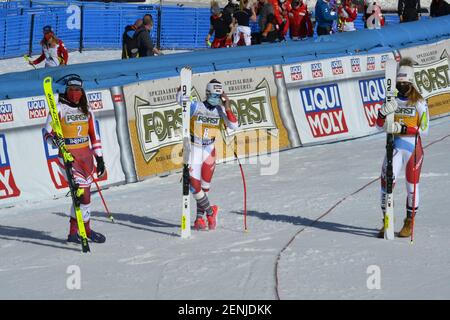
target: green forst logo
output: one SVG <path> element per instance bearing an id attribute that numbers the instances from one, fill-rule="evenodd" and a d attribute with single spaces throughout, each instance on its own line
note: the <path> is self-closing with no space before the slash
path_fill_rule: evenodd
<path id="1" fill-rule="evenodd" d="M 415 72 L 415 81 L 419 90 L 422 95 L 424 91 L 431 92 L 449 87 L 450 84 L 448 71 L 449 71 L 448 63 L 441 65 L 420 70 Z"/>

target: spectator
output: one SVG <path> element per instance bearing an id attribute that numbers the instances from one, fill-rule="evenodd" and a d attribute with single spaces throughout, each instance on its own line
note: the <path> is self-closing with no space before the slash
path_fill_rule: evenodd
<path id="1" fill-rule="evenodd" d="M 145 14 L 143 17 L 143 23 L 151 23 L 153 26 L 153 18 L 151 14 Z"/>
<path id="2" fill-rule="evenodd" d="M 150 33 L 153 27 L 153 20 L 150 15 L 150 20 L 146 14 L 143 20 L 143 25 L 137 29 L 134 35 L 137 44 L 139 57 L 144 57 L 157 55 L 161 55 L 161 52 L 156 48 L 154 46 L 153 42 L 151 38 Z"/>
<path id="3" fill-rule="evenodd" d="M 217 2 L 213 1 L 211 7 L 210 28 L 209 32 L 205 40 L 205 41 L 209 46 L 211 36 L 214 34 L 214 39 L 211 45 L 211 48 L 217 48 L 230 47 L 232 44 L 231 34 L 232 36 L 233 22 L 231 16 L 222 12 Z"/>
<path id="4" fill-rule="evenodd" d="M 316 2 L 315 11 L 316 15 L 317 33 L 319 36 L 324 35 L 329 35 L 332 30 L 333 21 L 338 19 L 336 12 L 332 11 L 329 5 L 329 0 L 319 0 Z"/>
<path id="5" fill-rule="evenodd" d="M 43 28 L 43 32 L 44 36 L 40 43 L 42 47 L 42 53 L 38 58 L 33 61 L 29 61 L 29 65 L 36 65 L 40 63 L 45 60 L 45 67 L 56 67 L 60 65 L 66 65 L 68 61 L 68 52 L 63 43 L 62 40 L 58 39 L 54 33 L 52 28 L 49 24 Z"/>
<path id="6" fill-rule="evenodd" d="M 344 3 L 339 6 L 338 9 L 338 13 L 341 24 L 339 29 L 344 32 L 355 31 L 356 31 L 356 29 L 354 25 L 354 20 L 356 20 L 357 16 L 357 7 L 353 4 L 351 0 L 344 0 Z"/>
<path id="7" fill-rule="evenodd" d="M 137 19 L 133 25 L 127 25 L 123 34 L 122 39 L 123 44 L 122 51 L 122 59 L 137 58 L 139 55 L 138 47 L 136 39 L 135 34 L 139 28 L 143 25 L 143 20 L 141 19 Z"/>
<path id="8" fill-rule="evenodd" d="M 223 8 L 223 14 L 230 15 L 232 18 L 236 11 L 240 10 L 240 5 L 238 0 L 228 0 L 228 4 Z"/>
<path id="9" fill-rule="evenodd" d="M 278 34 L 278 39 L 281 41 L 285 41 L 285 38 L 289 30 L 289 20 L 288 11 L 290 7 L 289 1 L 281 0 L 276 0 L 278 5 L 278 10 L 280 14 L 279 16 L 279 20 L 276 17 Z M 281 23 L 279 23 L 279 21 L 281 19 Z"/>
<path id="10" fill-rule="evenodd" d="M 256 12 L 259 17 L 258 23 L 260 28 L 260 42 L 275 42 L 278 37 L 278 34 L 276 29 L 276 25 L 274 13 L 274 9 L 271 3 L 267 0 L 259 0 L 257 6 Z"/>
<path id="11" fill-rule="evenodd" d="M 307 4 L 302 0 L 293 0 L 290 8 L 288 8 L 289 25 L 290 35 L 291 39 L 296 40 L 302 39 L 308 37 L 313 37 L 314 30 L 309 13 L 308 14 Z"/>
<path id="12" fill-rule="evenodd" d="M 398 3 L 398 13 L 400 20 L 401 23 L 405 22 L 409 22 L 419 20 L 420 16 L 419 15 L 421 7 L 420 4 L 420 0 L 399 0 Z"/>
<path id="13" fill-rule="evenodd" d="M 430 7 L 430 17 L 436 17 L 448 15 L 450 14 L 450 4 L 449 4 L 444 0 L 432 0 Z"/>
<path id="14" fill-rule="evenodd" d="M 251 30 L 249 25 L 250 19 L 256 22 L 256 14 L 253 7 L 249 5 L 249 0 L 241 0 L 240 5 L 240 9 L 234 13 L 233 18 L 233 22 L 235 26 L 235 31 L 234 35 L 233 44 L 235 46 L 243 43 L 247 46 L 251 45 Z"/>

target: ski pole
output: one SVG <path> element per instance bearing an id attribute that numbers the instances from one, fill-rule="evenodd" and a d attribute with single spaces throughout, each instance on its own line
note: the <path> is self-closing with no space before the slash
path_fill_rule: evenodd
<path id="1" fill-rule="evenodd" d="M 94 175 L 89 174 L 89 175 L 93 180 L 97 188 L 97 190 L 100 196 L 104 207 L 108 217 L 111 221 L 113 223 L 115 223 L 114 219 L 109 210 L 104 199 L 101 189 L 98 183 L 93 176 Z M 84 163 L 80 162 L 79 162 L 87 174 L 88 171 Z"/>
<path id="2" fill-rule="evenodd" d="M 417 146 L 417 142 L 419 133 L 420 124 L 419 122 L 419 126 L 415 136 L 414 160 L 413 173 L 413 188 L 412 213 L 411 232 L 411 236 L 410 243 L 413 244 L 414 238 L 414 232 L 415 212 L 416 206 L 415 202 L 416 196 L 416 172 L 417 158 L 416 154 L 417 154 L 416 150 Z"/>
<path id="3" fill-rule="evenodd" d="M 246 188 L 246 184 L 245 177 L 241 162 L 240 161 L 237 155 L 236 151 L 234 151 L 234 153 L 235 157 L 238 162 L 240 169 L 241 174 L 243 183 L 244 195 L 244 231 L 247 232 L 248 232 L 246 220 L 247 213 L 247 209 L 246 207 L 247 203 Z"/>
<path id="4" fill-rule="evenodd" d="M 25 61 L 27 61 L 34 69 L 38 69 L 37 68 L 34 64 L 30 63 L 31 61 L 29 56 L 27 55 L 22 56 L 24 57 Z"/>

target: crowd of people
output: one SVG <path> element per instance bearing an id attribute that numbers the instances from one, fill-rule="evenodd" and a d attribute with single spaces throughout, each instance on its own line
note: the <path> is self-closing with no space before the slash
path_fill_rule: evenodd
<path id="1" fill-rule="evenodd" d="M 355 22 L 358 16 L 358 8 L 354 0 L 317 0 L 315 7 L 315 19 L 312 19 L 312 13 L 309 9 L 305 0 L 256 0 L 255 4 L 248 0 L 228 0 L 228 4 L 222 9 L 217 1 L 213 0 L 211 4 L 210 29 L 204 40 L 208 47 L 215 48 L 238 46 L 284 41 L 288 35 L 293 40 L 299 40 L 313 37 L 315 28 L 318 36 L 322 36 L 340 32 L 349 32 L 356 31 Z M 126 26 L 122 36 L 122 59 L 162 55 L 161 51 L 155 46 L 150 33 L 155 25 L 151 14 L 146 14 L 141 18 L 137 19 L 134 24 Z M 34 60 L 28 60 L 29 64 L 35 66 L 45 60 L 45 67 L 54 67 L 67 65 L 69 58 L 68 52 L 62 40 L 57 37 L 51 25 L 43 27 L 43 37 L 40 43 L 42 47 L 42 54 Z M 385 25 L 385 20 L 380 5 L 374 0 L 365 0 L 363 10 L 364 27 L 370 29 L 378 29 Z M 419 0 L 398 0 L 398 12 L 400 23 L 420 20 L 422 9 Z M 432 0 L 429 12 L 429 16 L 433 18 L 450 14 L 450 5 L 444 0 Z M 260 32 L 252 33 L 250 26 L 250 21 L 258 23 Z"/>
<path id="2" fill-rule="evenodd" d="M 315 7 L 315 19 L 312 19 L 312 13 L 307 6 L 306 0 L 258 0 L 252 5 L 249 0 L 228 0 L 228 3 L 222 10 L 216 0 L 211 3 L 210 29 L 205 40 L 210 48 L 215 48 L 283 41 L 289 36 L 293 40 L 298 40 L 313 37 L 315 27 L 318 36 L 328 35 L 338 32 L 351 32 L 356 30 L 355 21 L 358 16 L 358 7 L 355 0 L 317 0 Z M 364 27 L 370 29 L 378 29 L 385 25 L 385 20 L 378 2 L 371 0 L 364 0 L 363 15 Z M 408 22 L 420 19 L 421 11 L 420 0 L 398 0 L 398 13 L 400 22 Z M 450 14 L 449 5 L 445 0 L 433 0 L 430 9 L 430 18 Z M 258 23 L 259 33 L 251 33 L 250 26 L 250 20 Z M 209 41 L 214 34 L 214 42 Z"/>

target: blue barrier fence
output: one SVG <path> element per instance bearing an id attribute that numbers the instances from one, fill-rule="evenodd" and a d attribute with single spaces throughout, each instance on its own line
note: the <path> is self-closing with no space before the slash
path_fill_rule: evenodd
<path id="1" fill-rule="evenodd" d="M 416 22 L 386 26 L 379 30 L 362 30 L 358 32 L 341 33 L 331 36 L 305 40 L 255 46 L 218 49 L 174 54 L 136 59 L 106 61 L 69 65 L 62 68 L 43 68 L 21 72 L 0 75 L 0 99 L 12 99 L 16 98 L 42 95 L 42 81 L 47 76 L 51 76 L 55 79 L 54 86 L 55 92 L 63 92 L 64 85 L 55 81 L 70 73 L 79 74 L 83 79 L 86 90 L 95 90 L 142 81 L 172 77 L 177 76 L 183 66 L 190 65 L 195 73 L 208 72 L 263 66 L 282 65 L 349 55 L 386 52 L 407 47 L 433 43 L 446 39 L 450 39 L 450 15 Z"/>
<path id="2" fill-rule="evenodd" d="M 142 18 L 144 14 L 151 13 L 154 19 L 154 27 L 152 31 L 152 38 L 156 44 L 158 39 L 161 49 L 193 49 L 206 48 L 204 40 L 208 31 L 210 11 L 208 8 L 193 8 L 173 6 L 136 5 L 117 3 L 97 3 L 70 1 L 17 1 L 4 3 L 0 7 L 0 58 L 6 58 L 20 56 L 26 53 L 35 55 L 41 52 L 40 42 L 42 38 L 42 28 L 46 25 L 52 25 L 57 35 L 62 39 L 69 50 L 96 49 L 120 49 L 122 44 L 122 34 L 126 25 L 131 24 L 138 18 Z M 398 23 L 398 15 L 386 15 L 387 25 Z M 357 29 L 364 29 L 361 14 L 356 21 Z M 252 22 L 251 27 L 253 32 L 259 32 L 257 23 Z M 162 23 L 158 24 L 159 9 Z"/>

